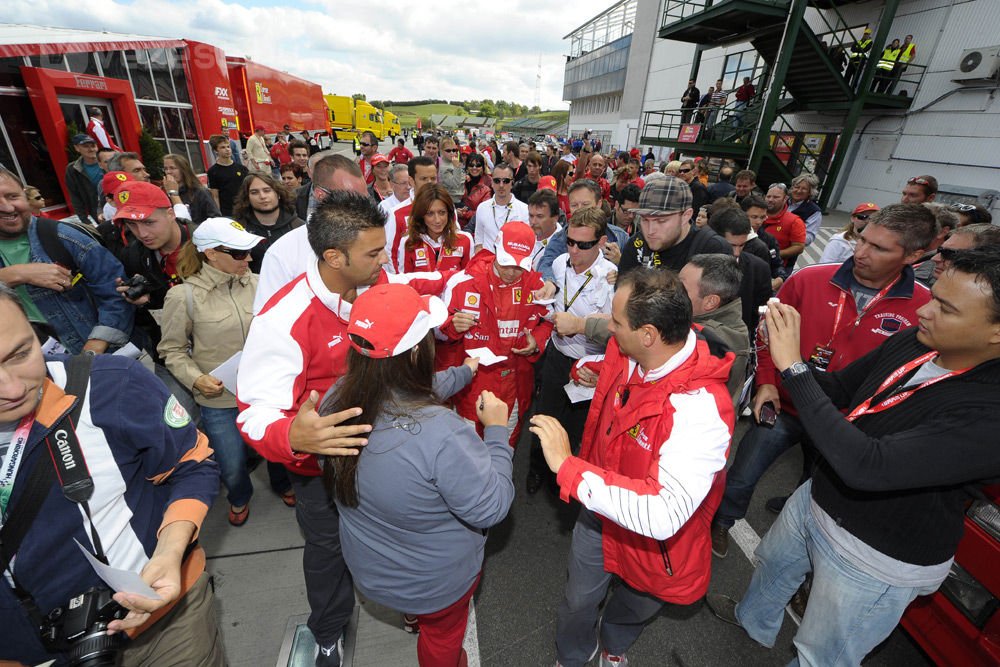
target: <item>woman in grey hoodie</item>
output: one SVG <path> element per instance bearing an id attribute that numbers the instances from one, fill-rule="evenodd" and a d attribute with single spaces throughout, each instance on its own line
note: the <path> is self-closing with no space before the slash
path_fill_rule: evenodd
<path id="1" fill-rule="evenodd" d="M 323 415 L 355 407 L 363 409 L 356 422 L 373 424 L 367 444 L 356 457 L 327 458 L 324 463 L 324 478 L 340 511 L 340 535 L 343 554 L 357 587 L 366 597 L 416 618 L 420 634 L 416 648 L 420 665 L 440 667 L 463 664 L 462 642 L 471 598 L 479 582 L 487 529 L 505 519 L 515 493 L 511 479 L 513 449 L 507 445 L 507 406 L 490 392 L 483 391 L 476 414 L 485 427 L 484 439 L 478 438 L 475 428 L 442 403 L 470 382 L 479 363 L 474 359 L 435 374 L 433 328 L 446 320 L 447 308 L 437 297 L 421 297 L 409 285 L 377 285 L 363 292 L 353 304 L 348 331 L 351 347 L 347 372 L 328 393 L 320 411 Z"/>

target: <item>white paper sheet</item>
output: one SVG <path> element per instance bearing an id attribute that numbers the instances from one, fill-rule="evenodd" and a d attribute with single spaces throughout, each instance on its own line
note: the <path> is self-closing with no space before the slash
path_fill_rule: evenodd
<path id="1" fill-rule="evenodd" d="M 575 384 L 571 381 L 564 386 L 564 389 L 568 397 L 572 403 L 576 403 L 593 399 L 595 393 L 596 387 L 586 387 Z"/>
<path id="2" fill-rule="evenodd" d="M 535 298 L 532 300 L 532 304 L 539 305 L 550 305 L 555 303 L 556 299 L 555 298 L 543 299 L 539 299 Z"/>
<path id="3" fill-rule="evenodd" d="M 162 599 L 152 588 L 143 581 L 139 574 L 131 571 L 118 569 L 104 564 L 99 561 L 82 545 L 75 538 L 74 541 L 83 553 L 95 571 L 108 586 L 116 592 L 122 592 L 139 595 L 150 599 L 157 600 Z"/>
<path id="4" fill-rule="evenodd" d="M 237 376 L 242 351 L 238 351 L 231 357 L 216 368 L 209 374 L 222 381 L 226 389 L 235 395 L 236 394 Z"/>
<path id="5" fill-rule="evenodd" d="M 132 359 L 138 359 L 143 354 L 143 350 L 140 349 L 131 342 L 130 341 L 113 353 L 116 356 L 125 356 Z"/>
<path id="6" fill-rule="evenodd" d="M 489 348 L 484 347 L 466 350 L 467 356 L 477 358 L 479 359 L 479 363 L 484 366 L 489 366 L 507 360 L 508 357 L 494 354 Z"/>

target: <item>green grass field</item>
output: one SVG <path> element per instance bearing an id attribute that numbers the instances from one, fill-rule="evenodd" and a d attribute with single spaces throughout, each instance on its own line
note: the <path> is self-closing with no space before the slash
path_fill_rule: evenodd
<path id="1" fill-rule="evenodd" d="M 444 114 L 447 115 L 468 115 L 461 107 L 455 105 L 445 104 L 424 104 L 426 105 L 391 107 L 387 107 L 387 110 L 395 114 L 399 117 L 401 127 L 415 127 L 417 118 L 420 117 L 427 119 L 432 115 Z"/>
<path id="2" fill-rule="evenodd" d="M 462 108 L 456 105 L 444 104 L 427 104 L 414 106 L 387 107 L 387 110 L 399 116 L 401 127 L 414 128 L 418 117 L 426 119 L 433 115 L 469 115 Z M 568 121 L 569 112 L 555 110 L 514 118 L 503 119 L 499 124 L 501 129 L 505 124 L 520 118 L 534 118 L 542 120 L 559 121 Z"/>

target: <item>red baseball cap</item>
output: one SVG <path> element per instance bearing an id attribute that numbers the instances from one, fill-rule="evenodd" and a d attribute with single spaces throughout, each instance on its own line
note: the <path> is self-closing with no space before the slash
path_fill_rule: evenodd
<path id="1" fill-rule="evenodd" d="M 535 234 L 527 223 L 520 221 L 509 221 L 498 232 L 496 243 L 496 258 L 499 266 L 516 266 L 529 271 L 532 267 L 532 254 L 536 240 Z"/>
<path id="2" fill-rule="evenodd" d="M 372 358 L 387 358 L 399 355 L 411 349 L 421 342 L 430 330 L 444 323 L 448 315 L 447 308 L 442 300 L 434 296 L 421 296 L 407 284 L 383 284 L 371 287 L 360 294 L 352 305 L 348 334 L 352 347 L 362 355 Z"/>
<path id="3" fill-rule="evenodd" d="M 852 215 L 856 215 L 861 213 L 868 212 L 878 211 L 880 210 L 879 206 L 874 203 L 870 202 L 866 202 L 860 204 L 853 210 Z"/>
<path id="4" fill-rule="evenodd" d="M 549 175 L 540 177 L 537 190 L 542 190 L 546 189 L 554 191 L 558 190 L 557 189 L 557 183 L 555 177 Z"/>
<path id="5" fill-rule="evenodd" d="M 140 181 L 128 181 L 120 186 L 115 195 L 118 207 L 114 219 L 143 220 L 149 217 L 158 209 L 171 209 L 171 204 L 169 198 L 162 190 L 153 184 Z"/>
<path id="6" fill-rule="evenodd" d="M 640 151 L 636 148 L 632 148 L 628 154 L 632 157 L 636 157 L 636 158 L 640 157 Z"/>
<path id="7" fill-rule="evenodd" d="M 266 129 L 263 125 L 259 124 L 254 126 L 254 132 L 264 132 L 267 130 Z"/>
<path id="8" fill-rule="evenodd" d="M 376 154 L 371 157 L 370 164 L 374 166 L 381 163 L 387 163 L 389 162 L 388 158 L 384 155 L 380 154 Z"/>
<path id="9" fill-rule="evenodd" d="M 122 171 L 113 171 L 107 173 L 102 177 L 101 186 L 101 191 L 105 196 L 114 194 L 123 183 L 134 180 L 132 176 L 126 172 Z"/>

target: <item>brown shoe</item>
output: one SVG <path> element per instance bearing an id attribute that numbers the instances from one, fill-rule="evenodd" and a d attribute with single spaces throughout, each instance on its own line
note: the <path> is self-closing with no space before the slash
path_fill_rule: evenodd
<path id="1" fill-rule="evenodd" d="M 238 527 L 245 524 L 249 515 L 249 502 L 240 510 L 236 510 L 235 506 L 231 506 L 228 515 L 228 520 L 231 525 Z"/>
<path id="2" fill-rule="evenodd" d="M 287 507 L 294 508 L 296 505 L 296 498 L 295 493 L 292 489 L 281 496 L 281 500 Z"/>
<path id="3" fill-rule="evenodd" d="M 729 548 L 729 528 L 724 527 L 714 522 L 711 526 L 711 535 L 712 551 L 714 555 L 720 558 L 726 558 Z"/>

